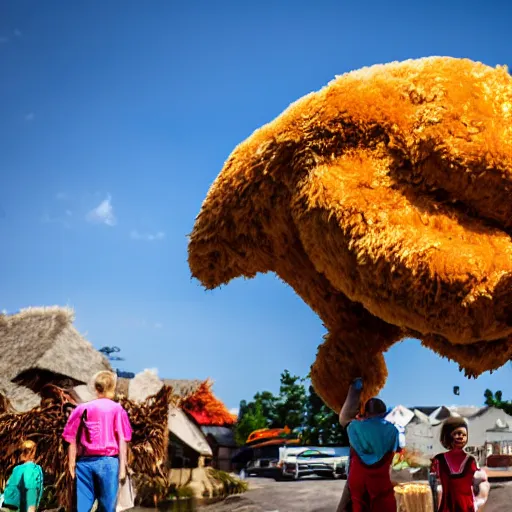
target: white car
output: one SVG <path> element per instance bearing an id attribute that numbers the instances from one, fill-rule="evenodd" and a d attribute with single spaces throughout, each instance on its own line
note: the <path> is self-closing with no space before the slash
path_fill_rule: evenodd
<path id="1" fill-rule="evenodd" d="M 298 479 L 304 476 L 313 475 L 334 478 L 346 478 L 348 469 L 349 459 L 349 448 L 300 447 L 284 447 L 280 449 L 280 455 L 279 460 L 273 472 L 275 480 Z"/>

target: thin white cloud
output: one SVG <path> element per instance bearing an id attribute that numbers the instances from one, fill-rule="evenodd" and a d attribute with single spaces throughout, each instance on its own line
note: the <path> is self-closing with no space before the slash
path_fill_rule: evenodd
<path id="1" fill-rule="evenodd" d="M 9 38 L 5 36 L 0 36 L 0 44 L 4 44 L 9 42 Z"/>
<path id="2" fill-rule="evenodd" d="M 59 217 L 52 217 L 47 213 L 46 213 L 41 217 L 41 222 L 47 224 L 59 224 L 65 227 L 66 228 L 70 228 L 70 225 L 66 220 Z"/>
<path id="3" fill-rule="evenodd" d="M 159 241 L 164 239 L 165 237 L 165 233 L 161 231 L 154 233 L 141 233 L 136 230 L 132 230 L 130 234 L 130 237 L 135 240 L 140 240 L 152 242 L 153 241 Z"/>
<path id="4" fill-rule="evenodd" d="M 22 36 L 22 32 L 18 29 L 15 29 L 14 31 L 14 35 L 19 38 L 20 37 Z"/>
<path id="5" fill-rule="evenodd" d="M 154 328 L 156 329 L 160 329 L 163 328 L 163 324 L 159 322 L 157 322 L 154 324 Z"/>
<path id="6" fill-rule="evenodd" d="M 239 412 L 239 408 L 232 408 L 229 410 L 230 414 L 237 416 L 238 416 Z"/>
<path id="7" fill-rule="evenodd" d="M 104 224 L 111 227 L 115 226 L 117 222 L 111 201 L 111 197 L 109 196 L 86 215 L 86 220 L 92 223 L 99 224 Z"/>
<path id="8" fill-rule="evenodd" d="M 25 114 L 25 120 L 28 122 L 30 122 L 34 120 L 35 116 L 36 115 L 32 112 Z"/>
<path id="9" fill-rule="evenodd" d="M 48 213 L 48 208 L 41 217 L 40 221 L 45 224 L 59 224 L 67 228 L 71 228 L 73 223 L 73 214 L 72 205 L 68 205 L 63 211 L 60 206 L 55 208 L 55 207 L 50 208 L 51 213 L 52 214 Z M 69 195 L 64 192 L 59 192 L 51 199 L 58 201 L 66 201 L 70 199 Z"/>

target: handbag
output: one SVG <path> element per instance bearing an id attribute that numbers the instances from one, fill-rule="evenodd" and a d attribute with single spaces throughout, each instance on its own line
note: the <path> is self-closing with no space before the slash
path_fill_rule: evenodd
<path id="1" fill-rule="evenodd" d="M 116 512 L 123 512 L 134 507 L 135 505 L 135 493 L 134 489 L 131 475 L 131 471 L 127 467 L 127 472 L 126 479 L 118 484 L 119 486 L 117 499 Z"/>

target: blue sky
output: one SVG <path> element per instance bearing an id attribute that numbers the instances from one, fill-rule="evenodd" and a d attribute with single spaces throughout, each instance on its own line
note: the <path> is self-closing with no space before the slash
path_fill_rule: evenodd
<path id="1" fill-rule="evenodd" d="M 0 308 L 12 312 L 30 305 L 70 305 L 76 309 L 77 326 L 95 346 L 118 345 L 126 358 L 122 368 L 135 371 L 157 367 L 161 376 L 173 378 L 214 378 L 216 393 L 230 408 L 262 389 L 278 390 L 280 372 L 285 368 L 299 375 L 306 375 L 324 331 L 320 321 L 288 287 L 269 274 L 250 281 L 239 280 L 222 289 L 207 293 L 191 278 L 187 264 L 187 237 L 207 191 L 234 146 L 301 96 L 324 85 L 337 74 L 371 64 L 431 55 L 465 56 L 491 65 L 507 63 L 511 52 L 509 10 L 505 2 L 423 1 L 419 4 L 403 1 L 231 2 L 117 1 L 1 0 L 0 5 L 0 174 L 0 237 L 4 244 L 0 253 Z M 390 376 L 382 396 L 392 404 L 481 403 L 484 388 L 500 389 L 512 399 L 512 365 L 476 381 L 467 381 L 453 364 L 442 360 L 410 339 L 392 349 L 387 356 Z M 451 395 L 453 384 L 461 386 L 461 398 Z"/>

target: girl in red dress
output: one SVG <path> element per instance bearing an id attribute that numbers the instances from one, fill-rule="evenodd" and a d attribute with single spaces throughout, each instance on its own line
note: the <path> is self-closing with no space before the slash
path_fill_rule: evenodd
<path id="1" fill-rule="evenodd" d="M 444 422 L 441 432 L 441 443 L 449 451 L 435 456 L 432 462 L 431 473 L 435 474 L 442 488 L 442 492 L 438 512 L 475 512 L 485 504 L 489 490 L 489 486 L 485 472 L 480 470 L 474 457 L 467 454 L 464 450 L 468 440 L 468 427 L 466 421 L 460 417 L 451 417 Z M 478 495 L 475 496 L 475 489 Z"/>

